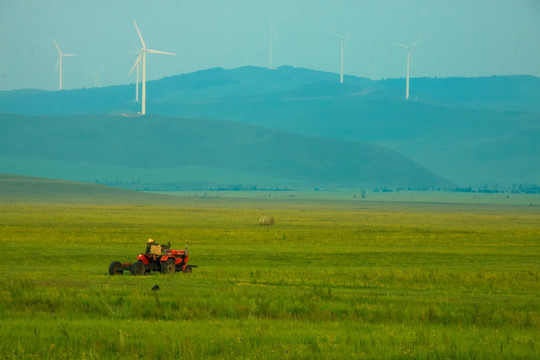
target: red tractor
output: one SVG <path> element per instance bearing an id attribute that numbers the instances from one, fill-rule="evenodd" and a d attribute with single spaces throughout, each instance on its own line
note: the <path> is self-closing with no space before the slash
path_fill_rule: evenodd
<path id="1" fill-rule="evenodd" d="M 170 250 L 170 243 L 167 245 L 153 245 L 149 246 L 146 253 L 141 253 L 137 256 L 137 260 L 133 263 L 122 263 L 118 261 L 112 262 L 109 267 L 109 275 L 122 275 L 124 270 L 128 270 L 134 275 L 144 275 L 153 271 L 158 271 L 165 274 L 169 273 L 178 272 L 191 273 L 193 268 L 198 267 L 195 265 L 187 265 L 189 258 L 187 244 L 185 250 Z"/>

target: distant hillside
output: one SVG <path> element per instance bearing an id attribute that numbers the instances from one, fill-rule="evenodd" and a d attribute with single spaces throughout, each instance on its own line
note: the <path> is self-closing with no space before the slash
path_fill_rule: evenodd
<path id="1" fill-rule="evenodd" d="M 275 70 L 253 67 L 245 67 L 229 70 L 217 68 L 151 81 L 147 84 L 148 96 L 147 109 L 149 114 L 181 118 L 227 120 L 260 126 L 266 128 L 321 138 L 376 144 L 396 150 L 431 171 L 459 185 L 474 185 L 493 184 L 510 185 L 514 183 L 540 182 L 540 145 L 540 79 L 532 76 L 499 76 L 475 78 L 411 78 L 411 100 L 404 101 L 405 79 L 370 80 L 346 75 L 344 84 L 340 84 L 338 74 L 284 66 Z M 0 92 L 0 112 L 18 114 L 55 115 L 122 114 L 133 117 L 140 109 L 140 103 L 133 101 L 135 90 L 134 85 L 49 92 L 34 90 Z M 235 180 L 240 170 L 228 167 L 215 176 Z M 262 180 L 258 174 L 252 181 L 282 182 L 283 178 L 271 179 L 265 174 Z M 192 172 L 208 175 L 209 168 L 196 165 Z M 185 181 L 196 181 L 200 176 L 191 179 L 185 175 Z M 63 162 L 50 165 L 64 167 Z M 18 166 L 27 166 L 21 160 Z"/>
<path id="2" fill-rule="evenodd" d="M 92 115 L 55 117 L 0 115 L 0 130 L 3 135 L 0 141 L 0 168 L 2 172 L 87 181 L 96 181 L 140 188 L 166 185 L 172 187 L 221 187 L 230 185 L 273 187 L 301 186 L 346 187 L 381 186 L 444 187 L 449 183 L 396 152 L 380 146 L 353 141 L 322 138 L 288 133 L 230 121 L 173 118 L 156 116 L 134 117 Z"/>
<path id="3" fill-rule="evenodd" d="M 0 201 L 5 202 L 59 203 L 66 204 L 92 204 L 96 205 L 107 204 L 156 204 L 154 203 L 166 204 L 179 203 L 172 197 L 113 188 L 107 186 L 81 183 L 62 180 L 58 180 L 16 175 L 0 174 Z"/>
<path id="4" fill-rule="evenodd" d="M 272 70 L 250 66 L 227 70 L 219 68 L 204 70 L 147 82 L 149 113 L 176 116 L 188 116 L 187 113 L 172 112 L 171 107 L 177 110 L 191 111 L 186 107 L 207 104 L 210 108 L 228 99 L 259 97 L 282 98 L 288 94 L 298 99 L 305 98 L 363 95 L 355 101 L 392 100 L 404 100 L 405 79 L 372 80 L 351 76 L 345 76 L 345 84 L 339 84 L 339 74 L 285 66 Z M 470 78 L 411 78 L 411 100 L 448 106 L 457 106 L 469 108 L 531 112 L 540 112 L 540 78 L 522 75 Z M 27 90 L 0 91 L 0 112 L 7 113 L 46 115 L 134 113 L 140 110 L 140 104 L 135 102 L 135 84 L 116 86 L 57 91 Z M 193 116 L 197 117 L 202 109 L 197 109 Z"/>
<path id="5" fill-rule="evenodd" d="M 223 102 L 217 114 L 226 114 L 236 119 L 290 132 L 375 143 L 389 147 L 409 157 L 430 170 L 458 184 L 493 184 L 510 185 L 514 183 L 540 182 L 540 167 L 537 162 L 540 156 L 540 113 L 502 111 L 475 109 L 421 102 L 383 99 L 369 101 L 361 100 L 364 94 L 334 97 L 320 93 L 318 97 L 307 97 L 298 101 L 298 95 L 284 97 L 252 99 L 247 107 L 243 100 Z M 314 89 L 302 89 L 302 93 L 314 94 Z M 316 83 L 315 89 L 325 88 Z"/>

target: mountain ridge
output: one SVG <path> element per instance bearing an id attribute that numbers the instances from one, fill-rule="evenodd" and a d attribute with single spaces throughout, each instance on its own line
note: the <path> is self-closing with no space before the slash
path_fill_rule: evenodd
<path id="1" fill-rule="evenodd" d="M 540 150 L 536 136 L 540 136 L 540 79 L 532 76 L 502 76 L 471 78 L 411 78 L 411 101 L 404 100 L 404 79 L 371 80 L 346 75 L 344 84 L 340 84 L 338 74 L 284 66 L 274 70 L 254 67 L 245 67 L 227 70 L 220 68 L 208 69 L 147 82 L 147 109 L 149 114 L 182 118 L 229 120 L 276 130 L 337 140 L 349 140 L 376 144 L 393 149 L 452 182 L 463 186 L 473 184 L 507 184 L 529 182 L 540 182 L 540 170 L 536 160 L 540 155 Z M 134 101 L 134 84 L 110 87 L 51 92 L 33 91 L 0 92 L 0 111 L 18 114 L 60 115 L 109 114 L 122 114 L 129 117 L 137 116 L 141 104 Z"/>

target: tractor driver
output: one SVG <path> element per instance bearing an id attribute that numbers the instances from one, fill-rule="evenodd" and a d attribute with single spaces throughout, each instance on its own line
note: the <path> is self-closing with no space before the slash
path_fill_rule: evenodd
<path id="1" fill-rule="evenodd" d="M 147 243 L 146 252 L 146 254 L 150 254 L 151 250 L 151 246 L 153 245 L 157 245 L 153 239 L 149 239 Z"/>

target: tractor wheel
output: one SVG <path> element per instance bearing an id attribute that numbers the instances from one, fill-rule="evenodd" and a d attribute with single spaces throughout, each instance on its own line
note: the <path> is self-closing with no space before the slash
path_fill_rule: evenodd
<path id="1" fill-rule="evenodd" d="M 188 265 L 187 265 L 184 270 L 184 273 L 192 273 L 192 267 Z"/>
<path id="2" fill-rule="evenodd" d="M 117 261 L 115 261 L 111 263 L 109 267 L 109 274 L 112 275 L 121 275 L 123 274 L 123 270 L 121 268 L 121 263 Z"/>
<path id="3" fill-rule="evenodd" d="M 146 273 L 144 264 L 140 261 L 138 261 L 134 263 L 133 264 L 131 268 L 131 273 L 134 275 L 139 275 L 137 276 L 143 275 Z"/>
<path id="4" fill-rule="evenodd" d="M 175 272 L 176 267 L 173 259 L 170 259 L 166 262 L 162 262 L 161 265 L 161 272 L 165 274 L 166 272 L 166 274 Z"/>

